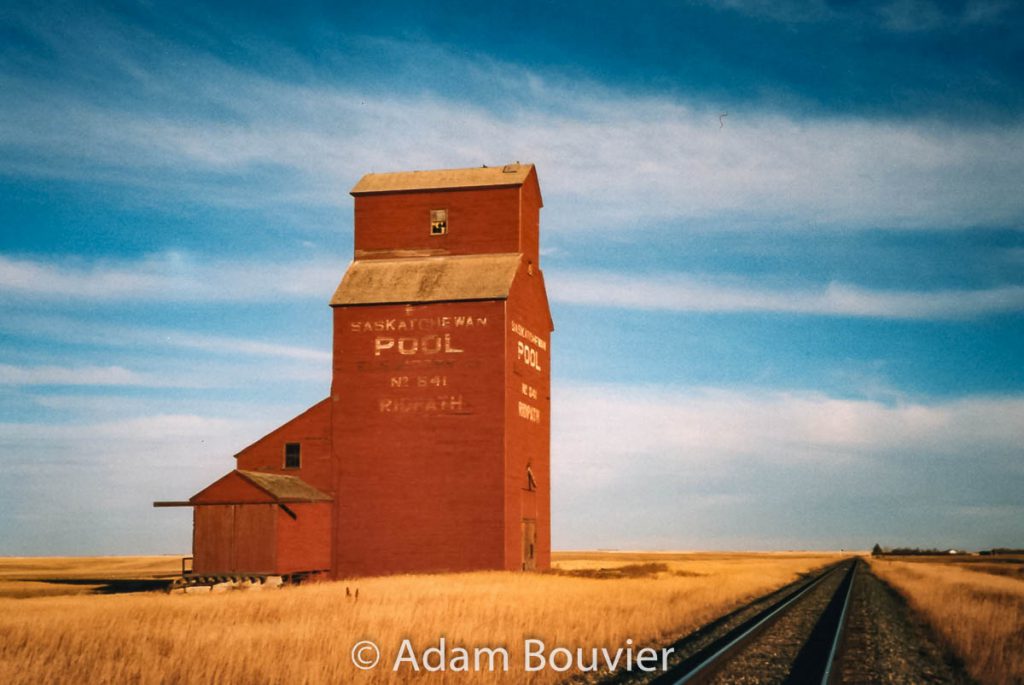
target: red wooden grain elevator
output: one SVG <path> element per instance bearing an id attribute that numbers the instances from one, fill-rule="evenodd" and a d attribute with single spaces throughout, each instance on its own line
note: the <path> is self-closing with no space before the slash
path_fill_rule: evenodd
<path id="1" fill-rule="evenodd" d="M 237 469 L 184 503 L 195 507 L 193 551 L 195 574 L 329 572 L 335 577 L 413 572 L 549 568 L 550 562 L 550 335 L 553 329 L 539 259 L 539 215 L 542 201 L 534 165 L 512 164 L 502 167 L 368 174 L 355 185 L 354 258 L 330 302 L 334 318 L 333 373 L 330 396 L 237 454 Z"/>

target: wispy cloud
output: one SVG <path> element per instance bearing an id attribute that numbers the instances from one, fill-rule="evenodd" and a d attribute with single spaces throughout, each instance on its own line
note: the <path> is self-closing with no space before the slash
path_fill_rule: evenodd
<path id="1" fill-rule="evenodd" d="M 785 23 L 798 24 L 843 18 L 877 25 L 886 30 L 899 33 L 958 29 L 997 21 L 1010 7 L 1010 3 L 999 0 L 969 0 L 959 3 L 937 2 L 930 0 L 884 0 L 843 5 L 815 0 L 807 2 L 755 0 L 726 0 L 722 2 L 705 2 L 710 7 L 732 10 L 743 14 Z"/>
<path id="2" fill-rule="evenodd" d="M 55 425 L 40 422 L 0 423 L 0 448 L 4 455 L 5 478 L 0 479 L 0 496 L 8 509 L 1 527 L 0 552 L 25 554 L 166 553 L 181 553 L 189 550 L 190 510 L 154 510 L 153 500 L 184 499 L 235 466 L 231 455 L 266 431 L 266 426 L 253 421 L 192 414 L 130 414 L 113 420 Z"/>
<path id="3" fill-rule="evenodd" d="M 552 475 L 555 544 L 560 547 L 613 546 L 679 548 L 710 546 L 769 548 L 788 545 L 870 545 L 874 540 L 965 546 L 1008 544 L 1024 511 L 1017 496 L 1024 485 L 1019 446 L 1024 443 L 1024 397 L 976 397 L 938 401 L 883 402 L 844 399 L 813 392 L 622 385 L 562 384 L 554 388 Z M 267 431 L 268 422 L 184 413 L 160 413 L 71 425 L 0 423 L 0 448 L 13 457 L 5 465 L 13 478 L 0 480 L 11 521 L 31 522 L 32 537 L 12 527 L 4 551 L 185 551 L 188 546 L 188 516 L 152 510 L 151 500 L 185 498 L 233 466 L 230 455 Z M 46 496 L 61 496 L 61 510 L 45 509 Z M 132 523 L 125 528 L 115 522 L 127 515 Z"/>
<path id="4" fill-rule="evenodd" d="M 105 444 L 108 451 L 124 455 L 143 446 L 176 442 L 192 442 L 196 440 L 211 440 L 222 441 L 224 436 L 237 435 L 242 431 L 252 428 L 251 424 L 242 421 L 183 414 L 173 415 L 134 416 L 116 421 L 56 426 L 42 423 L 0 424 L 0 435 L 3 441 L 9 444 L 24 442 L 56 442 L 71 441 L 81 444 L 92 443 Z"/>
<path id="5" fill-rule="evenodd" d="M 0 300 L 14 296 L 72 301 L 83 300 L 97 302 L 154 301 L 264 301 L 271 299 L 314 297 L 328 300 L 348 262 L 324 259 L 289 262 L 270 260 L 248 262 L 199 260 L 184 253 L 166 252 L 135 260 L 106 260 L 89 263 L 73 258 L 41 260 L 0 255 Z M 196 339 L 191 342 L 196 346 L 216 344 Z"/>
<path id="6" fill-rule="evenodd" d="M 971 397 L 929 402 L 906 400 L 893 403 L 832 397 L 821 393 L 762 389 L 674 388 L 663 386 L 599 385 L 568 384 L 557 389 L 555 432 L 560 454 L 597 465 L 602 454 L 625 460 L 632 456 L 653 455 L 680 468 L 732 469 L 737 460 L 751 459 L 790 463 L 828 461 L 855 464 L 898 452 L 916 458 L 941 455 L 998 453 L 1010 467 L 1024 442 L 1024 397 Z M 587 474 L 578 472 L 573 481 L 588 480 Z"/>
<path id="7" fill-rule="evenodd" d="M 818 21 L 835 16 L 836 10 L 830 7 L 828 3 L 823 0 L 811 0 L 806 2 L 759 0 L 722 0 L 717 2 L 696 0 L 694 1 L 716 9 L 729 10 L 756 17 L 787 23 L 805 23 Z"/>
<path id="8" fill-rule="evenodd" d="M 172 381 L 142 374 L 120 366 L 99 367 L 95 366 L 64 367 L 60 366 L 34 366 L 30 367 L 0 364 L 0 385 L 79 385 L 102 386 L 120 386 L 181 387 Z"/>
<path id="9" fill-rule="evenodd" d="M 786 543 L 787 536 L 829 544 L 869 545 L 877 538 L 937 544 L 976 545 L 1011 539 L 1017 529 L 1010 515 L 982 515 L 968 526 L 960 517 L 960 507 L 982 502 L 1024 513 L 1017 493 L 1024 484 L 1019 445 L 1024 444 L 1024 397 L 967 397 L 938 402 L 908 401 L 893 403 L 838 398 L 813 392 L 619 385 L 563 385 L 554 389 L 552 478 L 559 545 L 643 545 L 690 548 L 706 544 L 770 547 Z M 593 508 L 593 501 L 615 502 L 615 507 Z M 920 512 L 927 512 L 928 525 L 920 527 Z M 754 520 L 771 520 L 776 527 L 754 524 Z"/>
<path id="10" fill-rule="evenodd" d="M 908 319 L 960 319 L 1024 310 L 1024 286 L 1009 285 L 980 289 L 913 291 L 878 290 L 833 281 L 819 286 L 803 285 L 784 288 L 743 278 L 716 275 L 664 274 L 625 276 L 619 273 L 561 270 L 548 277 L 551 300 L 571 304 L 644 310 L 712 312 L 769 312 L 833 316 Z M 224 263 L 201 261 L 175 252 L 137 260 L 85 263 L 80 260 L 38 260 L 0 256 L 0 283 L 7 299 L 54 299 L 95 302 L 158 301 L 259 301 L 286 298 L 328 298 L 345 267 L 329 261 Z M 119 333 L 119 342 L 151 343 L 182 348 L 319 361 L 328 359 L 327 351 L 228 336 L 205 335 L 181 331 L 138 328 Z M 109 331 L 94 331 L 88 323 L 70 328 L 39 317 L 22 322 L 21 329 L 64 331 L 61 335 L 95 340 L 110 339 Z M 4 328 L 18 327 L 16 317 Z"/>
<path id="11" fill-rule="evenodd" d="M 223 336 L 200 335 L 174 332 L 150 334 L 143 331 L 135 333 L 141 338 L 152 338 L 170 346 L 234 355 L 243 355 L 275 357 L 314 362 L 330 362 L 331 352 L 296 346 L 271 343 L 255 340 Z"/>
<path id="12" fill-rule="evenodd" d="M 330 350 L 272 342 L 265 340 L 225 335 L 213 335 L 184 330 L 148 327 L 143 325 L 131 326 L 99 322 L 82 318 L 8 312 L 0 321 L 0 330 L 39 340 L 113 347 L 177 348 L 203 351 L 221 355 L 263 357 L 325 363 L 331 360 Z"/>
<path id="13" fill-rule="evenodd" d="M 891 0 L 880 5 L 877 11 L 884 27 L 895 32 L 917 32 L 960 29 L 974 25 L 994 22 L 1011 7 L 1009 3 L 996 0 L 969 0 L 963 3 L 941 3 L 928 0 Z"/>
<path id="14" fill-rule="evenodd" d="M 1024 286 L 1013 285 L 973 290 L 901 291 L 871 289 L 835 282 L 819 286 L 781 288 L 747 279 L 728 279 L 711 276 L 702 277 L 674 274 L 660 274 L 645 276 L 625 276 L 613 273 L 563 271 L 552 274 L 548 279 L 551 298 L 555 301 L 590 306 L 685 312 L 765 312 L 833 316 L 905 319 L 957 319 L 1024 311 Z"/>
<path id="15" fill-rule="evenodd" d="M 445 52 L 434 46 L 381 44 L 383 51 L 425 51 L 439 68 L 461 76 L 467 89 L 487 93 L 472 104 L 424 89 L 383 91 L 360 83 L 306 79 L 300 84 L 244 70 L 175 45 L 166 45 L 166 61 L 139 62 L 125 45 L 87 56 L 90 63 L 111 63 L 137 97 L 99 98 L 68 83 L 49 83 L 30 75 L 6 76 L 0 85 L 10 95 L 0 105 L 0 143 L 6 151 L 0 169 L 7 174 L 53 176 L 93 182 L 104 178 L 209 202 L 253 205 L 265 202 L 345 206 L 344 193 L 364 171 L 498 163 L 514 159 L 537 162 L 554 230 L 622 231 L 659 221 L 711 229 L 757 225 L 928 228 L 1021 224 L 1024 202 L 1018 186 L 1024 171 L 1024 128 L 1017 122 L 996 126 L 974 126 L 930 120 L 874 120 L 838 117 L 805 117 L 760 109 L 732 109 L 723 128 L 717 103 L 622 91 Z M 187 115 L 154 105 L 171 90 L 195 105 Z M 209 174 L 216 182 L 197 182 L 197 174 Z"/>

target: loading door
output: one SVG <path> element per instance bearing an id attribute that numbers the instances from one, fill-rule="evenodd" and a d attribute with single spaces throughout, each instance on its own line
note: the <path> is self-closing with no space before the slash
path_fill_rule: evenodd
<path id="1" fill-rule="evenodd" d="M 194 513 L 193 569 L 195 573 L 223 574 L 228 573 L 265 573 L 274 571 L 276 555 L 275 522 L 276 504 L 226 504 L 195 506 Z"/>
<path id="2" fill-rule="evenodd" d="M 522 570 L 534 570 L 536 567 L 536 521 L 531 519 L 523 519 L 521 524 L 522 538 Z"/>

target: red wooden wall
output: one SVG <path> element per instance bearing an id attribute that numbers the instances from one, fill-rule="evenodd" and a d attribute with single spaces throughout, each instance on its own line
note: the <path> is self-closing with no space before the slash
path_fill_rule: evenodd
<path id="1" fill-rule="evenodd" d="M 194 507 L 193 556 L 193 573 L 211 575 L 237 573 L 276 573 L 276 504 L 248 504 L 203 505 Z"/>
<path id="2" fill-rule="evenodd" d="M 332 561 L 331 556 L 332 504 L 325 502 L 291 503 L 286 505 L 297 517 L 293 519 L 283 508 L 278 508 L 276 521 L 277 527 L 276 537 L 277 546 L 276 570 L 280 575 L 302 571 L 330 570 Z"/>
<path id="3" fill-rule="evenodd" d="M 297 476 L 319 490 L 331 494 L 334 488 L 333 457 L 330 441 L 331 403 L 328 398 L 318 403 L 238 453 L 236 457 L 238 469 Z M 299 443 L 301 447 L 300 469 L 284 469 L 284 451 L 286 443 Z"/>
<path id="4" fill-rule="evenodd" d="M 242 573 L 288 574 L 303 571 L 316 571 L 329 569 L 331 565 L 331 541 L 332 507 L 330 502 L 291 502 L 285 504 L 292 516 L 269 495 L 237 473 L 231 472 L 194 496 L 193 573 L 215 575 Z"/>
<path id="5" fill-rule="evenodd" d="M 503 567 L 504 395 L 504 305 L 502 301 L 335 308 L 334 417 L 333 440 L 338 462 L 336 502 L 336 574 L 353 575 Z M 450 341 L 437 352 L 401 353 L 397 346 L 380 351 L 374 340 L 384 334 L 366 329 L 368 323 L 391 320 L 404 324 L 423 321 L 448 321 L 434 333 L 411 332 L 408 337 L 440 334 Z"/>
<path id="6" fill-rule="evenodd" d="M 505 515 L 509 528 L 506 540 L 506 568 L 519 568 L 523 547 L 520 522 L 525 521 L 535 522 L 536 540 L 535 568 L 550 568 L 550 438 L 551 394 L 550 383 L 551 363 L 550 344 L 552 328 L 542 273 L 524 262 L 519 271 L 506 304 L 507 318 L 505 338 L 505 392 L 506 450 Z M 528 490 L 527 465 L 534 476 L 536 488 Z"/>
<path id="7" fill-rule="evenodd" d="M 535 171 L 531 171 L 526 183 L 518 187 L 483 188 L 361 195 L 354 198 L 355 259 L 366 259 L 400 256 L 411 251 L 423 253 L 454 255 L 521 252 L 535 264 L 538 260 L 538 236 L 541 199 Z M 448 233 L 434 237 L 427 231 L 431 209 L 448 209 Z"/>

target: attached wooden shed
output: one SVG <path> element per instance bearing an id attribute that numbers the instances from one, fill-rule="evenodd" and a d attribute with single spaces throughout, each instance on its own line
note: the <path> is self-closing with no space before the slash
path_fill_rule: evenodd
<path id="1" fill-rule="evenodd" d="M 189 505 L 194 506 L 193 552 L 193 573 L 205 575 L 258 574 L 284 575 L 329 571 L 331 567 L 331 536 L 332 498 L 297 477 L 241 470 L 234 470 L 189 499 Z"/>

